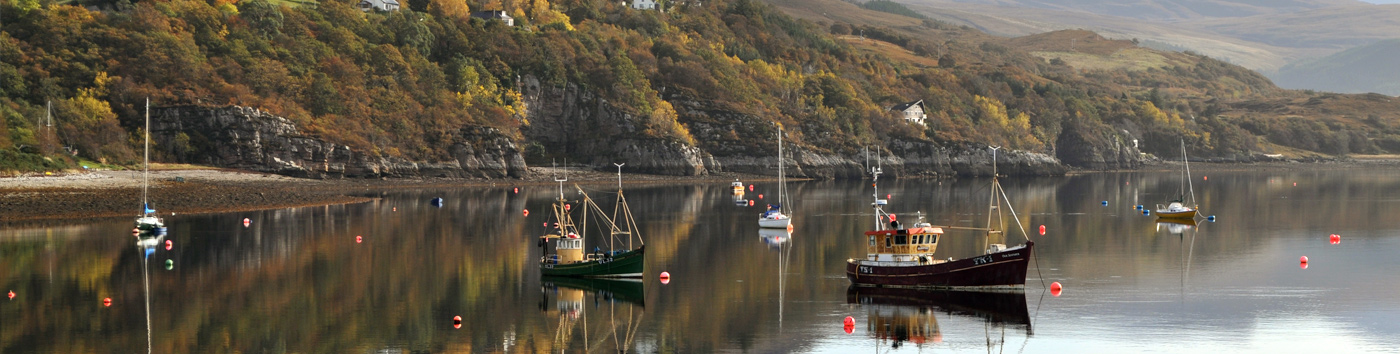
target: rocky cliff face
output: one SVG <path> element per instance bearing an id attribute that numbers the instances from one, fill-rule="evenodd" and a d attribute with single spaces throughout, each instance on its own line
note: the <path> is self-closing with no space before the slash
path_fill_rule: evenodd
<path id="1" fill-rule="evenodd" d="M 179 106 L 152 109 L 152 135 L 158 156 L 166 160 L 315 178 L 440 177 L 520 178 L 526 175 L 527 166 L 521 150 L 510 138 L 493 128 L 476 126 L 461 128 L 449 148 L 451 160 L 425 162 L 378 156 L 302 134 L 292 121 L 254 108 L 237 106 L 217 107 Z M 714 172 L 734 172 L 775 175 L 778 162 L 773 144 L 777 126 L 768 120 L 701 101 L 672 97 L 670 101 L 697 141 L 698 147 L 646 136 L 639 131 L 640 119 L 575 86 L 541 85 L 535 78 L 525 77 L 523 84 L 528 125 L 524 130 L 528 142 L 539 147 L 540 158 L 561 158 L 611 171 L 613 163 L 627 163 L 627 171 L 667 175 L 699 175 Z M 1066 173 L 1067 165 L 1089 169 L 1135 168 L 1141 165 L 1138 152 L 1109 129 L 1068 126 L 1058 139 L 1056 156 L 1030 152 L 1000 150 L 996 168 L 1003 175 L 1056 175 Z M 992 173 L 992 152 L 983 146 L 943 146 L 927 141 L 890 140 L 880 149 L 879 158 L 886 176 L 984 176 Z M 867 158 L 863 151 L 834 152 L 817 149 L 797 140 L 785 145 L 789 176 L 816 178 L 865 178 Z"/>
<path id="2" fill-rule="evenodd" d="M 586 92 L 571 84 L 563 86 L 543 85 L 533 76 L 522 77 L 522 86 L 529 126 L 523 129 L 527 139 L 544 147 L 544 155 L 568 159 L 572 162 L 580 162 L 603 169 L 612 169 L 612 163 L 627 163 L 627 171 L 668 175 L 700 175 L 708 172 L 705 160 L 707 156 L 700 148 L 654 138 L 642 137 L 637 117 L 619 109 L 590 92 Z"/>
<path id="3" fill-rule="evenodd" d="M 435 162 L 416 162 L 398 158 L 374 156 L 342 145 L 302 135 L 295 124 L 288 120 L 251 107 L 231 106 L 223 107 L 176 106 L 152 109 L 151 126 L 153 145 L 162 154 L 177 162 L 201 164 L 312 178 L 364 177 L 523 177 L 527 168 L 519 150 L 510 139 L 492 127 L 463 127 L 449 150 L 454 160 Z"/>

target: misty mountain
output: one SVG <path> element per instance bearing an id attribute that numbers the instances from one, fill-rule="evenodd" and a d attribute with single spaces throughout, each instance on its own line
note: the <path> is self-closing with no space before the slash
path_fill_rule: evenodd
<path id="1" fill-rule="evenodd" d="M 1396 69 L 1395 58 L 1400 57 L 1400 39 L 1392 39 L 1346 50 L 1323 58 L 1292 64 L 1281 69 L 1274 77 L 1275 83 L 1284 88 L 1304 88 L 1345 93 L 1359 93 L 1372 92 L 1395 96 L 1400 95 L 1400 70 Z"/>

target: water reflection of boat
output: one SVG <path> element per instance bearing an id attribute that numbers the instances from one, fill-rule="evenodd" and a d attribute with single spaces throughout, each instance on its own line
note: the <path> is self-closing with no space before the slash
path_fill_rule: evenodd
<path id="1" fill-rule="evenodd" d="M 987 228 L 936 226 L 917 220 L 911 228 L 903 228 L 893 215 L 885 212 L 882 208 L 888 202 L 878 198 L 878 188 L 872 205 L 876 219 L 875 229 L 864 233 L 867 243 L 866 257 L 862 259 L 847 259 L 846 275 L 855 285 L 926 288 L 951 288 L 969 290 L 1004 291 L 1023 291 L 1027 269 L 1034 245 L 1027 236 L 1024 244 L 1008 248 L 1005 244 L 990 243 L 991 236 L 1005 236 L 999 228 L 1004 221 L 1001 217 L 1002 200 L 1008 200 L 996 177 L 994 167 Z M 979 256 L 959 259 L 937 259 L 934 255 L 944 229 L 957 229 L 986 231 L 987 252 Z M 871 169 L 873 181 L 879 181 L 880 167 Z M 991 222 L 994 216 L 998 219 L 996 223 Z"/>
<path id="2" fill-rule="evenodd" d="M 543 289 L 547 294 L 551 292 L 557 294 L 557 302 L 561 304 L 565 302 L 582 301 L 586 294 L 591 294 L 599 301 L 607 302 L 620 301 L 644 307 L 645 298 L 643 282 L 638 279 L 608 279 L 546 276 L 541 279 Z M 560 310 L 567 306 L 560 305 Z M 572 304 L 567 307 L 574 307 Z"/>
<path id="3" fill-rule="evenodd" d="M 640 326 L 641 312 L 644 308 L 644 290 L 642 281 L 631 279 L 602 279 L 546 276 L 542 278 L 541 311 L 558 315 L 559 323 L 554 338 L 554 347 L 561 353 L 573 346 L 575 335 L 581 335 L 585 353 L 606 342 L 613 342 L 618 353 L 629 352 Z M 551 309 L 547 304 L 552 294 L 555 306 Z M 598 312 L 590 323 L 588 312 Z M 584 322 L 581 331 L 576 331 L 580 322 Z M 624 318 L 625 322 L 619 322 L 619 318 Z M 600 338 L 589 338 L 601 334 Z M 609 336 L 615 339 L 608 341 Z"/>
<path id="4" fill-rule="evenodd" d="M 1159 219 L 1156 224 L 1156 229 L 1159 231 L 1166 229 L 1169 233 L 1181 236 L 1187 231 L 1198 225 L 1194 219 Z"/>
<path id="5" fill-rule="evenodd" d="M 948 315 L 980 318 L 987 324 L 1024 329 L 1027 335 L 1033 335 L 1028 309 L 1024 295 L 1017 293 L 983 293 L 948 291 L 934 291 L 904 288 L 876 288 L 851 285 L 847 291 L 847 304 L 860 304 L 867 312 L 867 333 L 876 339 L 891 341 L 891 347 L 898 348 L 906 342 L 918 345 L 930 342 L 942 342 L 943 335 L 935 315 L 938 311 Z"/>
<path id="6" fill-rule="evenodd" d="M 160 234 L 152 235 L 136 235 L 136 245 L 142 256 L 143 294 L 145 305 L 146 324 L 147 324 L 148 353 L 152 352 L 152 336 L 149 276 L 149 258 L 164 241 L 166 235 L 162 227 Z"/>
<path id="7" fill-rule="evenodd" d="M 748 200 L 744 198 L 744 194 L 741 192 L 733 195 L 733 201 L 736 206 L 748 206 Z"/>
<path id="8" fill-rule="evenodd" d="M 789 241 L 792 233 L 789 230 L 785 229 L 759 228 L 759 235 L 762 241 L 769 246 L 778 247 Z"/>

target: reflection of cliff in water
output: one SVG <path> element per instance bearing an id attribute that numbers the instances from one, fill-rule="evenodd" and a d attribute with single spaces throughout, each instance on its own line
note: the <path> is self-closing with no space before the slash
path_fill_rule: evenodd
<path id="1" fill-rule="evenodd" d="M 981 318 L 986 324 L 1023 329 L 1028 336 L 1033 334 L 1024 294 L 1014 293 L 986 293 L 943 291 L 932 291 L 913 289 L 861 287 L 852 285 L 847 290 L 847 304 L 860 304 L 867 312 L 867 331 L 870 336 L 882 341 L 888 340 L 893 348 L 899 348 L 907 342 L 917 345 L 942 342 L 943 338 L 935 313 L 940 312 L 946 315 Z"/>

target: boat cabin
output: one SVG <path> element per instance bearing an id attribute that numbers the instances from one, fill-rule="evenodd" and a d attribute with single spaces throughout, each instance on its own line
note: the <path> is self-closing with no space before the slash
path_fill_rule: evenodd
<path id="1" fill-rule="evenodd" d="M 545 263 L 562 264 L 566 264 L 579 262 L 584 260 L 583 247 L 583 239 L 577 234 L 571 233 L 566 236 L 554 235 L 548 235 L 543 237 L 547 239 L 555 239 L 555 253 L 551 255 L 546 255 Z"/>
<path id="2" fill-rule="evenodd" d="M 867 240 L 867 260 L 881 262 L 916 262 L 922 264 L 932 264 L 937 262 L 933 257 L 939 238 L 943 233 L 943 229 L 939 227 L 924 226 L 905 229 L 896 229 L 872 231 L 866 232 Z"/>

